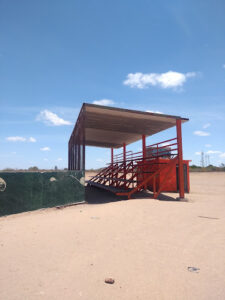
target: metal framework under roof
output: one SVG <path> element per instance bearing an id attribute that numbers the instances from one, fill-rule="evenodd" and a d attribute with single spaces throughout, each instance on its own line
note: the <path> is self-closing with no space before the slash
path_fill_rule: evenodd
<path id="1" fill-rule="evenodd" d="M 182 123 L 189 120 L 186 118 L 182 118 L 179 116 L 175 116 L 141 111 L 110 107 L 84 103 L 82 107 L 69 141 L 69 169 L 75 169 L 79 170 L 85 168 L 85 146 L 92 146 L 110 148 L 121 148 L 124 144 L 128 145 L 141 139 L 142 135 L 149 136 L 170 128 L 176 126 L 176 120 L 179 119 Z"/>

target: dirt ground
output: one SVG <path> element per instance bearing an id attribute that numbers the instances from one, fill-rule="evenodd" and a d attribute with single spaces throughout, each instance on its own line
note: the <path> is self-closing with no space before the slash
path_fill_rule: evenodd
<path id="1" fill-rule="evenodd" d="M 99 190 L 87 190 L 87 196 L 89 203 L 60 209 L 48 209 L 14 215 L 0 218 L 0 300 L 17 299 L 21 300 L 44 299 L 85 299 L 89 300 L 114 299 L 158 299 L 225 299 L 225 173 L 191 173 L 191 193 L 187 196 L 190 201 L 186 202 L 151 200 L 145 197 L 131 200 L 116 201 L 115 196 Z M 111 285 L 104 283 L 105 277 L 111 277 L 115 279 L 115 283 Z"/>

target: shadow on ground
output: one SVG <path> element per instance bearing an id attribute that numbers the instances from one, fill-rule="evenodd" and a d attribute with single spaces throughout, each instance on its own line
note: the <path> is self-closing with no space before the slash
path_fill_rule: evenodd
<path id="1" fill-rule="evenodd" d="M 106 203 L 119 201 L 126 200 L 128 198 L 120 196 L 122 197 L 117 196 L 114 194 L 105 190 L 102 190 L 98 188 L 91 186 L 86 186 L 85 189 L 85 201 L 89 204 L 101 204 Z"/>
<path id="2" fill-rule="evenodd" d="M 104 190 L 91 186 L 85 186 L 85 201 L 89 204 L 102 204 L 112 202 L 123 201 L 128 200 L 126 196 L 118 196 L 108 191 Z M 147 191 L 142 191 L 132 196 L 132 199 L 141 199 L 152 200 L 154 201 L 152 193 Z M 158 198 L 157 200 L 164 201 L 177 201 L 176 197 L 171 197 L 167 195 L 161 194 Z"/>

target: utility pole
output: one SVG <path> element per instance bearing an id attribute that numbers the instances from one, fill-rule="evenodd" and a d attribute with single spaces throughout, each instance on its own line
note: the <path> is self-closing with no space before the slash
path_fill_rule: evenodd
<path id="1" fill-rule="evenodd" d="M 204 153 L 202 150 L 201 155 L 201 166 L 203 169 L 205 165 L 204 158 Z"/>

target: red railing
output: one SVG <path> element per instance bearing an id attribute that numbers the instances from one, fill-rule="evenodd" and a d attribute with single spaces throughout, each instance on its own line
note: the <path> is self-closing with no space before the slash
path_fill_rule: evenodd
<path id="1" fill-rule="evenodd" d="M 118 163 L 134 161 L 139 161 L 144 159 L 147 160 L 153 159 L 161 157 L 171 158 L 177 155 L 178 153 L 177 138 L 173 138 L 168 140 L 153 144 L 152 145 L 146 146 L 146 155 L 143 159 L 143 152 L 141 151 L 133 153 L 132 151 L 127 151 L 125 155 L 126 159 L 125 161 L 123 160 L 124 154 L 123 152 L 116 155 L 114 155 L 114 160 L 113 158 L 114 163 Z"/>

